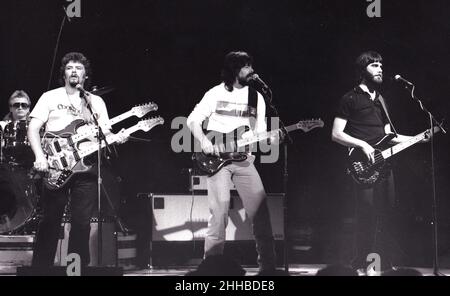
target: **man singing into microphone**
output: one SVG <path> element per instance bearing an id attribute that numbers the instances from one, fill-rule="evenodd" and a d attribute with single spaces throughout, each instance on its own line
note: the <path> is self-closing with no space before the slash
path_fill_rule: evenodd
<path id="1" fill-rule="evenodd" d="M 386 134 L 394 132 L 397 136 L 392 139 L 392 144 L 400 143 L 412 137 L 397 134 L 390 120 L 387 110 L 383 106 L 384 100 L 378 90 L 383 80 L 382 57 L 377 52 L 369 51 L 361 54 L 356 60 L 356 70 L 359 84 L 342 97 L 334 121 L 332 131 L 332 140 L 347 147 L 354 147 L 361 148 L 369 161 L 374 163 L 374 150 L 373 145 L 383 138 Z M 384 176 L 381 181 L 371 188 L 363 188 L 355 186 L 357 212 L 356 217 L 356 253 L 352 265 L 357 269 L 362 268 L 364 272 L 369 262 L 365 261 L 369 253 L 378 253 L 381 257 L 381 269 L 392 269 L 392 248 L 396 243 L 388 232 L 390 230 L 388 225 L 395 203 L 393 172 L 389 168 L 384 171 Z"/>
<path id="2" fill-rule="evenodd" d="M 233 182 L 243 203 L 246 212 L 253 225 L 253 231 L 256 241 L 260 274 L 269 274 L 275 271 L 275 255 L 273 234 L 266 199 L 266 194 L 260 177 L 253 163 L 255 157 L 249 153 L 247 160 L 240 162 L 234 162 L 224 167 L 215 174 L 208 177 L 207 181 L 209 209 L 211 214 L 205 240 L 204 257 L 222 254 L 224 250 L 225 236 L 225 231 L 228 221 L 228 213 L 230 202 L 230 184 Z M 251 56 L 245 52 L 237 51 L 226 54 L 222 74 L 222 83 L 211 88 L 197 105 L 187 119 L 187 123 L 194 136 L 199 142 L 203 151 L 207 154 L 218 154 L 218 150 L 202 131 L 202 122 L 208 118 L 207 130 L 223 133 L 228 133 L 244 125 L 252 129 L 245 135 L 266 131 L 265 112 L 265 101 L 261 94 L 247 85 L 249 77 L 253 72 Z"/>
<path id="3" fill-rule="evenodd" d="M 90 103 L 92 110 L 100 125 L 106 127 L 103 131 L 107 135 L 110 131 L 109 118 L 106 106 L 102 98 L 91 94 L 85 99 L 81 97 L 77 86 L 82 89 L 88 83 L 90 74 L 90 63 L 82 53 L 72 52 L 67 54 L 62 58 L 60 72 L 60 81 L 63 86 L 46 92 L 41 96 L 30 115 L 31 119 L 28 131 L 29 140 L 35 156 L 34 169 L 45 173 L 50 169 L 45 154 L 41 146 L 40 130 L 45 124 L 45 131 L 49 133 L 62 130 L 75 120 L 81 119 L 92 124 L 94 118 L 87 107 L 86 100 Z M 41 198 L 43 217 L 39 224 L 34 249 L 32 264 L 36 266 L 46 267 L 53 266 L 64 209 L 70 194 L 71 226 L 69 241 L 68 252 L 80 254 L 82 267 L 88 265 L 90 261 L 89 247 L 90 225 L 90 219 L 97 201 L 97 175 L 86 172 L 76 174 L 71 178 L 68 184 L 57 190 L 50 190 L 43 186 Z M 126 137 L 122 137 L 121 142 L 125 141 Z"/>

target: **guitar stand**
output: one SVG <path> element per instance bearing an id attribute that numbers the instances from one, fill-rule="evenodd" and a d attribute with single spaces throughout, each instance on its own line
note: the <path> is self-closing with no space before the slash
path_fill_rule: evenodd
<path id="1" fill-rule="evenodd" d="M 125 235 L 126 235 L 129 233 L 129 229 L 124 225 L 121 219 L 117 214 L 117 212 L 113 204 L 105 187 L 103 183 L 101 185 L 106 199 L 111 209 L 113 214 L 112 217 L 114 220 L 120 231 Z"/>

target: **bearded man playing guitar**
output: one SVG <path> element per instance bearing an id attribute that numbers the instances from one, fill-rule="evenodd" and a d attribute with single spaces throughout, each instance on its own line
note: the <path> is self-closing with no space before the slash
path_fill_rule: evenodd
<path id="1" fill-rule="evenodd" d="M 266 131 L 266 124 L 265 120 L 266 108 L 263 96 L 247 84 L 249 75 L 253 74 L 251 55 L 237 50 L 226 55 L 222 72 L 222 83 L 211 88 L 197 105 L 187 119 L 187 123 L 194 137 L 201 143 L 201 147 L 204 153 L 219 156 L 222 151 L 216 141 L 215 146 L 202 130 L 202 122 L 208 118 L 207 130 L 225 134 L 244 126 L 251 128 L 247 135 Z M 268 208 L 266 201 L 266 193 L 259 175 L 253 163 L 255 158 L 249 152 L 244 161 L 232 162 L 222 168 L 207 178 L 208 200 L 211 215 L 205 240 L 204 257 L 222 254 L 224 249 L 225 231 L 228 221 L 228 213 L 230 201 L 230 179 L 234 184 L 241 198 L 248 217 L 252 222 L 258 256 L 259 269 L 262 274 L 266 274 L 275 271 L 275 258 L 274 241 Z"/>
<path id="2" fill-rule="evenodd" d="M 35 155 L 34 167 L 37 171 L 46 172 L 50 171 L 46 155 L 41 146 L 41 139 L 39 131 L 44 124 L 46 133 L 51 134 L 63 129 L 74 121 L 81 119 L 87 122 L 93 123 L 92 115 L 88 109 L 86 101 L 89 101 L 94 115 L 97 119 L 100 126 L 107 127 L 103 130 L 106 135 L 111 134 L 107 109 L 102 98 L 93 94 L 89 94 L 84 101 L 80 94 L 79 87 L 83 88 L 90 74 L 90 62 L 82 53 L 73 52 L 67 54 L 61 59 L 60 78 L 63 86 L 44 93 L 38 101 L 30 115 L 31 119 L 28 131 L 29 142 Z M 82 266 L 88 265 L 90 261 L 89 245 L 90 229 L 90 219 L 96 204 L 97 190 L 97 177 L 94 173 L 84 172 L 73 177 L 67 185 L 56 190 L 51 190 L 43 185 L 41 198 L 43 217 L 39 224 L 34 249 L 32 262 L 34 266 L 48 267 L 53 265 L 57 246 L 63 213 L 70 194 L 71 198 L 71 226 L 68 253 L 77 253 L 80 257 Z M 120 142 L 125 142 L 127 138 L 121 138 Z"/>
<path id="3" fill-rule="evenodd" d="M 392 124 L 383 98 L 379 92 L 379 87 L 383 81 L 382 58 L 377 52 L 369 51 L 361 54 L 356 60 L 356 69 L 359 81 L 359 85 L 355 87 L 342 97 L 334 121 L 332 131 L 332 140 L 349 148 L 350 155 L 360 153 L 365 161 L 354 161 L 349 170 L 359 185 L 355 185 L 356 210 L 356 252 L 352 265 L 356 269 L 362 268 L 364 272 L 370 262 L 365 261 L 369 253 L 379 253 L 381 260 L 381 270 L 392 269 L 392 247 L 396 245 L 395 241 L 392 236 L 388 233 L 389 221 L 395 202 L 394 178 L 391 170 L 388 165 L 384 164 L 385 155 L 374 148 L 381 142 L 388 142 L 397 146 L 410 142 L 418 138 L 417 142 L 424 142 L 428 141 L 427 137 L 421 135 L 414 137 L 406 136 L 398 134 Z M 370 171 L 371 166 L 380 168 L 380 164 L 384 165 L 382 169 Z"/>

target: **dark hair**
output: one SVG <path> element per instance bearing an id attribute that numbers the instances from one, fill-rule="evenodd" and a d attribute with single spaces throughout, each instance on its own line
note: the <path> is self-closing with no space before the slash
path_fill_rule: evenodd
<path id="1" fill-rule="evenodd" d="M 225 83 L 227 90 L 232 91 L 233 89 L 233 84 L 241 68 L 247 65 L 253 65 L 253 59 L 248 53 L 241 51 L 232 51 L 225 56 L 223 67 L 221 74 L 222 81 Z"/>
<path id="2" fill-rule="evenodd" d="M 358 56 L 358 57 L 355 62 L 355 66 L 356 76 L 359 81 L 363 79 L 366 69 L 367 65 L 377 62 L 382 63 L 382 59 L 381 55 L 377 52 L 373 51 L 367 51 Z"/>
<path id="3" fill-rule="evenodd" d="M 85 81 L 84 88 L 88 88 L 90 85 L 91 72 L 91 68 L 89 60 L 81 53 L 77 52 L 71 52 L 69 53 L 68 53 L 63 57 L 61 61 L 60 74 L 60 84 L 63 85 L 65 84 L 64 78 L 65 74 L 65 68 L 68 63 L 72 61 L 73 62 L 77 62 L 83 64 L 83 65 L 85 69 Z"/>
<path id="4" fill-rule="evenodd" d="M 23 90 L 15 90 L 11 95 L 9 98 L 8 103 L 9 105 L 13 99 L 18 98 L 25 98 L 27 99 L 31 109 L 31 100 L 28 94 Z M 7 113 L 3 119 L 3 120 L 7 121 L 9 120 L 13 120 L 11 112 Z"/>

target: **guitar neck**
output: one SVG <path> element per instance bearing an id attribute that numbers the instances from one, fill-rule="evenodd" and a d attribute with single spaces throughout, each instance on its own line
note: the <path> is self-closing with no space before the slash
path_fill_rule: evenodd
<path id="1" fill-rule="evenodd" d="M 87 156 L 99 150 L 99 146 L 96 142 L 95 144 L 91 145 L 88 147 L 79 152 L 79 157 L 82 158 Z M 119 140 L 120 138 L 119 134 L 111 134 L 105 137 L 108 144 L 113 144 Z M 138 125 L 136 125 L 132 127 L 125 130 L 126 131 L 120 132 L 128 136 L 140 129 Z M 101 146 L 102 149 L 106 146 L 105 141 L 102 141 Z"/>
<path id="2" fill-rule="evenodd" d="M 281 129 L 276 129 L 278 130 L 273 130 L 269 132 L 265 132 L 259 133 L 251 137 L 245 139 L 241 139 L 237 141 L 237 145 L 238 147 L 242 147 L 261 141 L 265 140 L 273 136 L 277 135 L 280 130 Z"/>
<path id="3" fill-rule="evenodd" d="M 90 136 L 94 133 L 96 132 L 95 126 L 92 126 L 81 132 L 79 132 L 71 137 L 72 142 L 76 143 L 77 142 Z M 109 120 L 109 126 L 105 124 L 105 125 L 102 126 L 102 129 L 105 130 L 109 128 L 109 127 L 130 117 L 133 115 L 133 112 L 134 111 L 130 110 L 117 116 Z"/>
<path id="4" fill-rule="evenodd" d="M 282 129 L 277 129 L 267 132 L 262 132 L 255 135 L 251 137 L 245 139 L 241 139 L 237 141 L 237 146 L 239 147 L 243 147 L 257 142 L 262 141 L 277 135 L 281 130 Z M 289 132 L 299 129 L 299 128 L 298 124 L 294 124 L 289 126 L 285 127 L 286 131 Z"/>
<path id="5" fill-rule="evenodd" d="M 427 131 L 425 131 L 415 136 L 408 140 L 401 143 L 395 145 L 381 152 L 384 159 L 386 159 L 390 157 L 419 142 L 423 140 Z M 440 131 L 439 130 L 439 128 L 435 127 L 434 132 Z"/>
<path id="6" fill-rule="evenodd" d="M 109 124 L 112 125 L 113 125 L 124 120 L 125 119 L 131 117 L 133 115 L 133 111 L 131 110 L 128 111 L 117 116 L 111 119 L 110 118 Z"/>

